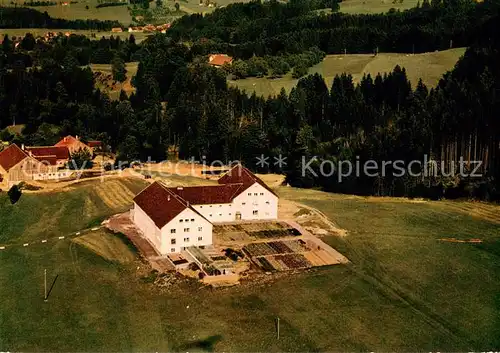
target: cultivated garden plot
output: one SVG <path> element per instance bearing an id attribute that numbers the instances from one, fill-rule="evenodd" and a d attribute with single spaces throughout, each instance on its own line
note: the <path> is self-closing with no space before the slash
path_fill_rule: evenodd
<path id="1" fill-rule="evenodd" d="M 289 240 L 253 243 L 245 245 L 243 248 L 244 253 L 258 266 L 263 270 L 267 272 L 274 271 L 282 271 L 309 268 L 317 266 L 321 266 L 337 264 L 342 262 L 339 258 L 334 256 L 329 250 L 334 251 L 333 249 L 328 249 L 326 244 L 321 244 L 311 239 L 299 239 L 297 240 Z"/>
<path id="2" fill-rule="evenodd" d="M 302 235 L 299 231 L 285 222 L 278 222 L 255 222 L 240 224 L 233 224 L 215 225 L 213 228 L 214 235 L 216 235 L 220 244 L 235 242 L 248 242 L 267 239 L 275 239 L 287 237 L 293 237 Z"/>

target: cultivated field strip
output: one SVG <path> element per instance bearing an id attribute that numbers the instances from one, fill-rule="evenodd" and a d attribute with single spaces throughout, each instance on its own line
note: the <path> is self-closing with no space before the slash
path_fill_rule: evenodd
<path id="1" fill-rule="evenodd" d="M 124 185 L 120 181 L 116 180 L 112 180 L 98 185 L 95 190 L 98 197 L 104 202 L 106 206 L 112 209 L 117 209 L 131 204 L 134 194 Z"/>

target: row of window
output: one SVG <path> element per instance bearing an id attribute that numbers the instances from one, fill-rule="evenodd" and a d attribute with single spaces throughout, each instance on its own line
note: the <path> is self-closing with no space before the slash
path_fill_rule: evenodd
<path id="1" fill-rule="evenodd" d="M 190 219 L 180 219 L 179 222 L 181 223 L 185 222 L 189 222 L 189 221 L 193 222 L 196 220 L 192 219 L 188 220 Z"/>
<path id="2" fill-rule="evenodd" d="M 263 196 L 265 194 L 262 192 L 260 192 L 260 196 Z M 253 193 L 254 196 L 258 196 L 258 193 Z M 249 193 L 246 195 L 251 196 L 252 196 L 252 193 Z"/>
<path id="3" fill-rule="evenodd" d="M 176 248 L 171 248 L 171 253 L 175 253 L 176 252 Z M 186 247 L 182 247 L 181 246 L 180 251 L 185 251 L 186 249 Z M 199 246 L 200 249 L 204 249 L 206 247 L 204 246 Z"/>
<path id="4" fill-rule="evenodd" d="M 170 229 L 170 233 L 173 234 L 177 233 L 176 232 L 176 229 Z M 184 228 L 184 232 L 190 232 L 190 228 Z M 198 231 L 202 231 L 203 229 L 202 227 L 198 227 Z"/>
<path id="5" fill-rule="evenodd" d="M 254 205 L 258 206 L 258 203 L 255 201 L 251 204 Z M 268 205 L 271 203 L 268 201 L 266 201 L 266 204 Z M 242 202 L 242 205 L 246 205 L 246 202 Z"/>
<path id="6" fill-rule="evenodd" d="M 184 239 L 184 243 L 188 243 L 190 242 L 190 238 L 189 237 L 185 237 Z M 171 240 L 171 244 L 174 245 L 176 244 L 176 239 L 174 238 L 172 239 Z M 203 239 L 204 238 L 200 236 L 196 239 L 198 239 L 198 241 L 202 241 Z"/>

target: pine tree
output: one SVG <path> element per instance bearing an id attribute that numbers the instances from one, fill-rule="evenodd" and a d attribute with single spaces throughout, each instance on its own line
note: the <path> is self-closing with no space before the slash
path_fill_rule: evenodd
<path id="1" fill-rule="evenodd" d="M 125 81 L 127 77 L 126 76 L 127 71 L 126 69 L 124 60 L 118 55 L 115 55 L 115 56 L 112 61 L 112 71 L 113 79 L 116 81 L 120 82 L 124 82 Z"/>

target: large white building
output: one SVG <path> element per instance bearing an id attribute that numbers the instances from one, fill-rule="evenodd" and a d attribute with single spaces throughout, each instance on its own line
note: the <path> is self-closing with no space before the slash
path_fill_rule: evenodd
<path id="1" fill-rule="evenodd" d="M 218 180 L 219 185 L 169 188 L 158 182 L 151 184 L 134 198 L 133 220 L 135 224 L 156 248 L 162 254 L 182 252 L 188 246 L 206 246 L 212 244 L 212 223 L 252 220 L 270 220 L 277 219 L 278 207 L 278 197 L 265 183 L 244 167 L 237 165 Z"/>

